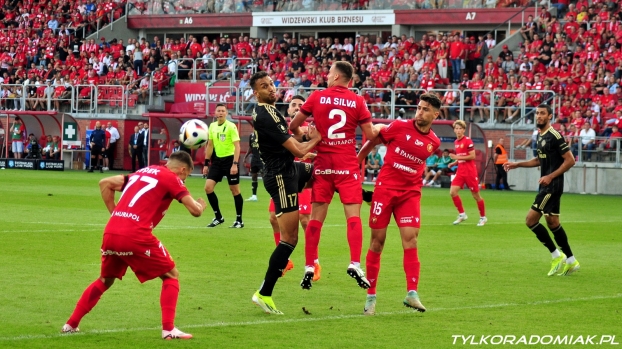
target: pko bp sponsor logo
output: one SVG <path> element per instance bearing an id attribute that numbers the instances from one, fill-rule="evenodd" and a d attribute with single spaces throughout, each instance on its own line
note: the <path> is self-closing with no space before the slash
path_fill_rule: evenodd
<path id="1" fill-rule="evenodd" d="M 315 169 L 315 170 L 314 174 L 319 175 L 335 175 L 333 174 L 340 175 L 349 175 L 351 171 L 347 170 L 343 170 L 323 169 Z"/>

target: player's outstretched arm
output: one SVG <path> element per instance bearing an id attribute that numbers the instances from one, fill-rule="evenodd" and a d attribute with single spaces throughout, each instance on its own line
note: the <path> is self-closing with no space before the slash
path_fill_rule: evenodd
<path id="1" fill-rule="evenodd" d="M 384 124 L 378 124 L 374 125 L 370 122 L 360 125 L 362 132 L 366 139 L 371 140 L 375 140 L 382 129 L 386 128 L 388 126 Z"/>
<path id="2" fill-rule="evenodd" d="M 371 140 L 367 140 L 365 144 L 362 147 L 358 154 L 358 159 L 359 163 L 364 162 L 368 155 L 375 146 L 381 143 L 381 139 L 378 137 L 374 138 L 376 139 Z"/>
<path id="3" fill-rule="evenodd" d="M 305 120 L 309 117 L 300 111 L 299 110 L 293 119 L 292 119 L 290 123 L 289 128 L 292 132 L 292 134 L 297 135 L 301 135 L 304 133 L 303 132 L 300 127 Z"/>
<path id="4" fill-rule="evenodd" d="M 282 145 L 284 147 L 288 150 L 295 156 L 299 158 L 302 158 L 314 148 L 321 140 L 321 136 L 314 127 L 310 126 L 308 135 L 309 137 L 309 142 L 301 143 L 297 141 L 292 137 L 288 138 Z"/>
<path id="5" fill-rule="evenodd" d="M 186 195 L 186 196 L 182 198 L 181 202 L 187 209 L 192 216 L 196 217 L 200 217 L 206 207 L 206 205 L 205 201 L 201 198 L 197 199 L 198 200 L 193 199 L 190 195 Z"/>
<path id="6" fill-rule="evenodd" d="M 99 183 L 101 195 L 105 205 L 110 213 L 112 214 L 116 206 L 115 199 L 115 192 L 117 191 L 121 192 L 125 183 L 125 176 L 121 175 L 117 175 L 102 179 Z"/>
<path id="7" fill-rule="evenodd" d="M 540 162 L 538 157 L 536 157 L 528 161 L 520 162 L 508 162 L 503 165 L 504 168 L 506 172 L 520 167 L 528 167 L 526 168 L 536 167 L 540 165 Z"/>

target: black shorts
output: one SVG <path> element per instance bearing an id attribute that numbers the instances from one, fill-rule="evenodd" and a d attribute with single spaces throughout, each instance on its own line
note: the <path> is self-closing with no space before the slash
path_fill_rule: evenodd
<path id="1" fill-rule="evenodd" d="M 95 145 L 91 147 L 91 156 L 94 157 L 100 156 L 104 154 L 103 150 L 103 146 L 97 145 Z"/>
<path id="2" fill-rule="evenodd" d="M 298 195 L 303 189 L 312 176 L 314 166 L 308 163 L 294 162 L 292 167 L 281 173 L 277 174 L 266 174 L 263 178 L 264 186 L 267 191 L 273 200 L 275 207 L 275 213 L 277 217 L 284 213 L 299 211 Z"/>
<path id="3" fill-rule="evenodd" d="M 551 193 L 541 190 L 537 195 L 534 202 L 531 207 L 531 209 L 540 213 L 544 215 L 560 215 L 560 204 L 562 192 L 555 192 Z"/>
<path id="4" fill-rule="evenodd" d="M 218 160 L 211 163 L 213 164 L 209 168 L 207 178 L 219 183 L 223 177 L 227 177 L 228 183 L 230 185 L 235 185 L 239 184 L 239 164 L 237 174 L 233 175 L 230 173 L 233 162 L 233 156 Z"/>
<path id="5" fill-rule="evenodd" d="M 251 162 L 250 171 L 252 173 L 258 173 L 262 172 L 263 168 L 263 163 L 259 162 L 260 163 L 255 162 Z"/>

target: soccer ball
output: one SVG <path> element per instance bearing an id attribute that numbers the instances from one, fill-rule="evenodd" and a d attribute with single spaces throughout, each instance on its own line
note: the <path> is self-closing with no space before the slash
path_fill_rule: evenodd
<path id="1" fill-rule="evenodd" d="M 190 149 L 196 149 L 201 147 L 207 144 L 208 140 L 208 126 L 202 121 L 197 119 L 193 119 L 186 122 L 182 125 L 180 130 L 179 141 L 186 147 Z"/>

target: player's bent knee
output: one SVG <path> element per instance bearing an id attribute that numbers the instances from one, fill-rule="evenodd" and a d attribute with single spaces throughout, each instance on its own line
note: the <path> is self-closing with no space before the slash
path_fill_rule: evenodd
<path id="1" fill-rule="evenodd" d="M 159 277 L 163 280 L 169 278 L 178 279 L 179 277 L 179 273 L 176 267 Z"/>
<path id="2" fill-rule="evenodd" d="M 109 288 L 114 284 L 115 280 L 115 278 L 108 278 L 100 277 L 99 280 L 103 283 L 104 283 L 107 288 Z"/>

